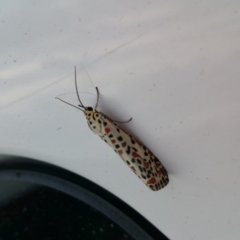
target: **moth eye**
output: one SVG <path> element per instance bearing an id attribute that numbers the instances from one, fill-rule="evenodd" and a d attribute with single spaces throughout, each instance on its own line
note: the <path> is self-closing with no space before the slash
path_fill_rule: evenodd
<path id="1" fill-rule="evenodd" d="M 87 107 L 86 110 L 91 111 L 93 111 L 93 108 L 91 107 Z"/>

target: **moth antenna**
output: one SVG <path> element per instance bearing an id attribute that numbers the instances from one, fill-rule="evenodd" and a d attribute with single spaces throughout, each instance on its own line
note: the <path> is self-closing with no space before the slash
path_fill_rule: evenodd
<path id="1" fill-rule="evenodd" d="M 78 91 L 77 82 L 76 69 L 76 65 L 75 68 L 75 84 L 77 96 L 79 101 L 81 105 L 81 108 L 82 106 L 85 110 L 86 109 L 82 102 L 81 101 Z"/>
<path id="2" fill-rule="evenodd" d="M 84 112 L 84 110 L 80 109 L 82 108 L 76 107 L 76 106 L 65 101 L 57 97 L 55 98 L 67 104 L 80 110 Z"/>
<path id="3" fill-rule="evenodd" d="M 94 86 L 93 82 L 92 81 L 90 76 L 81 62 L 80 63 L 82 67 L 82 68 L 87 75 L 90 81 L 94 88 L 95 87 L 96 88 L 97 94 L 97 101 L 95 106 L 95 110 L 97 110 L 99 99 L 99 92 L 98 88 Z"/>
<path id="4" fill-rule="evenodd" d="M 98 87 L 96 87 L 97 97 L 97 101 L 95 106 L 95 110 L 97 110 L 98 105 L 99 101 L 99 96 L 100 96 L 99 92 Z"/>

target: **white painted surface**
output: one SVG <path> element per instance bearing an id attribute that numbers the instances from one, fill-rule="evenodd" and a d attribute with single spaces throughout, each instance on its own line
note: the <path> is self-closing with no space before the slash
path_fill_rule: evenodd
<path id="1" fill-rule="evenodd" d="M 240 12 L 240 5 L 239 1 L 139 1 L 1 1 L 0 18 L 1 39 L 0 50 L 0 154 L 11 154 L 32 157 L 63 167 L 79 174 L 97 183 L 124 200 L 149 220 L 171 239 L 183 240 L 188 239 L 227 239 L 238 240 L 240 236 L 240 146 L 240 77 L 240 34 L 239 30 Z M 142 183 L 110 148 L 90 131 L 81 112 L 54 99 L 61 94 L 63 99 L 77 105 L 77 99 L 74 93 L 73 70 L 75 64 L 78 69 L 79 92 L 96 93 L 85 72 L 81 70 L 81 62 L 85 67 L 95 86 L 99 87 L 101 94 L 101 110 L 115 119 L 123 120 L 133 117 L 133 121 L 123 127 L 149 147 L 162 162 L 169 172 L 170 182 L 166 188 L 158 192 L 151 192 Z M 94 104 L 94 95 L 81 94 L 86 105 Z"/>

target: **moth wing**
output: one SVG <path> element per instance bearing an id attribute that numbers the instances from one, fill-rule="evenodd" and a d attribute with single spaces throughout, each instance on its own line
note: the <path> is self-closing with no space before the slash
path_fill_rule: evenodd
<path id="1" fill-rule="evenodd" d="M 151 151 L 142 144 L 135 140 L 131 135 L 126 132 L 110 119 L 106 118 L 104 119 L 108 122 L 103 130 L 103 138 L 127 164 L 138 177 L 150 188 L 155 191 L 160 189 L 166 186 L 169 181 L 168 177 L 167 172 L 159 160 L 155 157 Z"/>

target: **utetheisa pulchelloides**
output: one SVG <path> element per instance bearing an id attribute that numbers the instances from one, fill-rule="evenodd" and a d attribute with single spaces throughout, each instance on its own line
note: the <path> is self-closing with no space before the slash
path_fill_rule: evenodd
<path id="1" fill-rule="evenodd" d="M 87 123 L 90 129 L 109 145 L 122 159 L 131 169 L 146 185 L 148 187 L 154 191 L 159 190 L 163 188 L 168 184 L 169 180 L 167 172 L 164 167 L 161 163 L 153 154 L 150 150 L 140 143 L 134 139 L 131 135 L 127 133 L 121 128 L 116 124 L 116 122 L 104 114 L 98 111 L 97 110 L 99 99 L 99 91 L 96 86 L 97 100 L 94 111 L 92 107 L 85 107 L 81 101 L 78 91 L 77 85 L 76 70 L 75 66 L 75 84 L 77 96 L 80 104 L 79 103 L 78 107 L 66 102 L 59 98 L 56 98 L 63 102 L 72 106 L 82 111 L 86 117 Z"/>

